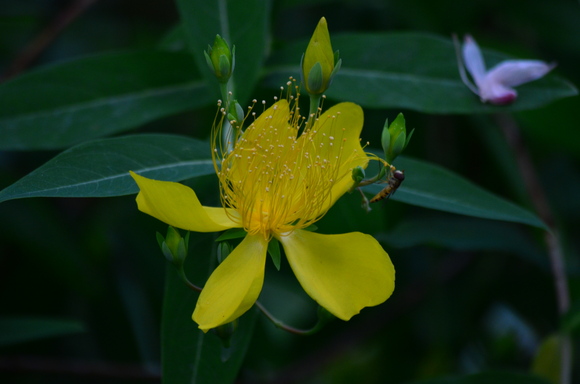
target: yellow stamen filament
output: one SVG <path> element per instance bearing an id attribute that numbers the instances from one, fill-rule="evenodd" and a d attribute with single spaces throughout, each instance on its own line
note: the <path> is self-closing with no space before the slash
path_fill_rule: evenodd
<path id="1" fill-rule="evenodd" d="M 339 181 L 346 177 L 350 177 L 351 170 L 341 169 L 340 165 L 356 156 L 365 155 L 360 153 L 343 153 L 345 139 L 339 131 L 340 137 L 333 131 L 333 136 L 318 132 L 327 124 L 335 124 L 340 115 L 320 115 L 311 117 L 317 119 L 317 123 L 299 133 L 304 123 L 304 118 L 298 113 L 297 98 L 292 101 L 289 116 L 279 115 L 288 113 L 286 109 L 279 110 L 277 104 L 270 110 L 272 115 L 259 117 L 242 132 L 238 131 L 232 150 L 228 153 L 223 150 L 229 146 L 221 143 L 221 122 L 215 125 L 212 139 L 214 162 L 219 179 L 222 203 L 224 207 L 235 209 L 239 215 L 230 219 L 237 221 L 250 234 L 263 234 L 267 240 L 274 235 L 282 236 L 298 228 L 304 228 L 316 221 L 330 208 L 332 187 Z M 252 116 L 251 108 L 248 115 Z"/>

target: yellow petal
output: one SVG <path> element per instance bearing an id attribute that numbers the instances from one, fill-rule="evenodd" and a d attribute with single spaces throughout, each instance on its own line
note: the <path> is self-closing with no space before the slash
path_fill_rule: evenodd
<path id="1" fill-rule="evenodd" d="M 141 190 L 136 199 L 139 210 L 152 216 L 172 226 L 195 232 L 215 232 L 241 226 L 231 220 L 224 208 L 215 208 L 202 206 L 193 190 L 186 186 L 178 183 L 148 179 L 133 172 L 129 172 Z M 230 215 L 236 215 L 236 211 L 230 210 Z"/>
<path id="2" fill-rule="evenodd" d="M 211 275 L 201 293 L 194 311 L 192 318 L 204 332 L 208 330 L 227 323 L 234 320 L 250 309 L 257 299 L 261 291 L 263 283 L 267 247 L 268 243 L 262 235 L 247 235 L 244 239 L 234 250 L 215 270 Z"/>
<path id="3" fill-rule="evenodd" d="M 377 305 L 388 299 L 394 290 L 395 270 L 388 255 L 381 246 L 372 236 L 356 232 L 338 235 L 324 235 L 302 230 L 296 230 L 289 235 L 278 238 L 283 245 L 288 260 L 295 275 L 306 292 L 319 304 L 340 319 L 348 320 L 363 308 Z"/>
<path id="4" fill-rule="evenodd" d="M 368 157 L 361 146 L 360 137 L 364 121 L 364 115 L 361 107 L 356 104 L 348 102 L 344 102 L 334 106 L 320 115 L 313 128 L 317 133 L 314 139 L 322 157 L 333 160 L 338 154 L 340 158 L 339 162 L 338 179 L 331 191 L 331 202 L 327 207 L 332 205 L 345 193 L 351 188 L 354 182 L 352 178 L 352 169 L 358 166 L 366 168 L 368 164 Z M 329 146 L 331 136 L 333 145 Z M 342 149 L 339 155 L 338 151 L 342 144 Z"/>

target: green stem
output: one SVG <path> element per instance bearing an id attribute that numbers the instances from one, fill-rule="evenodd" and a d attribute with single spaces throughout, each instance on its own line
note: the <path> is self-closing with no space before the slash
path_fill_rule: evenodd
<path id="1" fill-rule="evenodd" d="M 561 239 L 559 238 L 555 219 L 536 172 L 530 153 L 525 145 L 521 136 L 519 127 L 514 119 L 508 115 L 499 115 L 495 118 L 503 132 L 507 142 L 512 148 L 515 154 L 518 167 L 524 184 L 532 202 L 541 219 L 547 224 L 548 228 L 545 236 L 554 282 L 559 315 L 563 317 L 568 311 L 570 306 L 570 296 Z M 560 384 L 570 384 L 572 379 L 572 344 L 569 335 L 561 334 L 560 355 Z"/>
<path id="2" fill-rule="evenodd" d="M 277 327 L 288 332 L 298 335 L 311 335 L 319 331 L 323 327 L 323 322 L 319 320 L 312 328 L 304 330 L 305 329 L 299 329 L 288 325 L 283 322 L 275 317 L 258 301 L 256 301 L 256 305 L 269 320 Z"/>
<path id="3" fill-rule="evenodd" d="M 319 320 L 315 326 L 310 329 L 305 330 L 296 328 L 291 326 L 287 325 L 280 320 L 275 317 L 258 301 L 256 301 L 256 305 L 265 316 L 277 327 L 291 333 L 299 335 L 310 335 L 315 333 L 319 331 L 322 327 L 323 323 Z M 186 285 L 191 289 L 197 292 L 201 292 L 202 288 L 192 283 L 187 277 L 183 268 L 179 268 L 179 274 Z"/>
<path id="4" fill-rule="evenodd" d="M 220 90 L 222 98 L 223 104 L 223 108 L 225 109 L 226 117 L 223 122 L 222 129 L 222 141 L 226 146 L 229 153 L 232 149 L 233 151 L 234 132 L 233 128 L 230 123 L 227 115 L 229 111 L 230 103 L 234 99 L 234 95 L 233 76 L 225 83 L 220 83 Z"/>
<path id="5" fill-rule="evenodd" d="M 310 106 L 309 110 L 308 121 L 306 127 L 306 128 L 310 128 L 314 123 L 318 115 L 318 110 L 322 96 L 321 94 L 315 95 L 310 94 Z"/>

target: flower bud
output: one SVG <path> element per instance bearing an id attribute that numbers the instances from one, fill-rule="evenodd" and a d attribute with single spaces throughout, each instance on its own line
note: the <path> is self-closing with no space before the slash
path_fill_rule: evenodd
<path id="1" fill-rule="evenodd" d="M 352 173 L 352 178 L 354 181 L 354 186 L 356 187 L 365 177 L 365 170 L 360 166 L 356 166 L 358 167 L 353 168 Z"/>
<path id="2" fill-rule="evenodd" d="M 328 29 L 326 20 L 323 16 L 319 22 L 314 32 L 304 55 L 303 55 L 301 64 L 302 70 L 302 81 L 308 93 L 314 95 L 319 95 L 326 91 L 329 87 L 333 77 L 340 67 L 341 63 L 338 52 L 333 53 Z"/>
<path id="3" fill-rule="evenodd" d="M 165 238 L 159 233 L 157 233 L 157 240 L 162 252 L 168 261 L 179 267 L 182 266 L 187 256 L 188 251 L 189 231 L 183 239 L 180 234 L 174 227 L 168 226 L 167 234 Z"/>
<path id="4" fill-rule="evenodd" d="M 223 241 L 218 243 L 217 250 L 217 258 L 219 263 L 222 263 L 233 250 L 233 248 L 231 244 L 227 241 Z"/>
<path id="5" fill-rule="evenodd" d="M 235 100 L 230 104 L 227 116 L 228 120 L 229 120 L 230 124 L 236 128 L 240 128 L 243 120 L 245 116 L 244 115 L 244 111 L 243 109 L 237 101 L 238 100 Z"/>
<path id="6" fill-rule="evenodd" d="M 231 340 L 237 328 L 238 324 L 238 319 L 235 319 L 234 321 L 221 325 L 213 329 L 213 331 L 221 340 L 222 344 L 224 348 L 230 348 L 231 344 Z"/>
<path id="7" fill-rule="evenodd" d="M 220 83 L 227 83 L 233 72 L 235 65 L 235 45 L 231 52 L 228 43 L 219 35 L 216 36 L 213 46 L 208 46 L 208 51 L 204 51 L 206 61 L 211 71 L 213 72 Z"/>
<path id="8" fill-rule="evenodd" d="M 414 131 L 414 128 L 407 137 L 406 126 L 404 117 L 401 112 L 394 121 L 388 127 L 388 119 L 385 123 L 382 134 L 381 143 L 385 154 L 386 160 L 388 163 L 392 164 L 396 157 L 401 154 L 408 144 Z"/>

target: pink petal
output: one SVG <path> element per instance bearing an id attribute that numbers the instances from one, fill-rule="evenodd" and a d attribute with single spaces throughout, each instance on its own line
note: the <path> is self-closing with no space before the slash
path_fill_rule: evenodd
<path id="1" fill-rule="evenodd" d="M 541 78 L 549 72 L 556 66 L 552 63 L 549 64 L 538 60 L 508 60 L 498 64 L 489 71 L 486 77 L 485 81 L 489 81 L 498 83 L 508 87 L 513 87 Z"/>
<path id="2" fill-rule="evenodd" d="M 484 61 L 479 47 L 474 39 L 470 35 L 466 35 L 464 40 L 463 51 L 463 58 L 467 69 L 473 78 L 477 86 L 479 87 L 481 82 L 483 81 L 486 73 Z"/>

